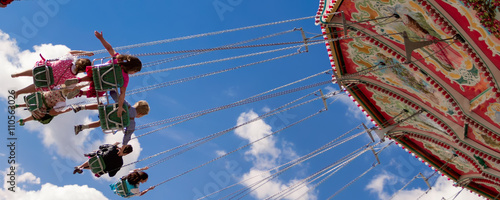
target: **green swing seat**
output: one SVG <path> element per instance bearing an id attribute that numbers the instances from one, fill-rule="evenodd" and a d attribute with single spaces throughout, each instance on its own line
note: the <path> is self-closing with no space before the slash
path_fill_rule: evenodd
<path id="1" fill-rule="evenodd" d="M 54 84 L 54 79 L 52 67 L 45 65 L 41 66 L 38 66 L 34 68 L 33 68 L 32 72 L 33 74 L 33 78 L 34 84 L 36 88 L 49 88 L 51 87 L 49 86 Z"/>
<path id="2" fill-rule="evenodd" d="M 126 179 L 121 178 L 116 184 L 115 187 L 116 194 L 122 197 L 126 197 L 130 196 L 131 193 L 129 188 L 127 186 Z"/>
<path id="3" fill-rule="evenodd" d="M 130 120 L 128 112 L 128 107 L 126 106 L 123 107 L 125 111 L 122 113 L 122 117 L 120 119 L 117 115 L 118 105 L 118 103 L 114 103 L 116 104 L 105 105 L 101 105 L 98 107 L 99 113 L 100 124 L 103 131 L 110 131 L 122 129 L 125 127 L 129 126 L 130 122 Z"/>
<path id="4" fill-rule="evenodd" d="M 91 157 L 88 162 L 89 164 L 90 170 L 95 174 L 101 175 L 105 173 L 104 170 L 106 167 L 103 157 L 99 156 L 96 155 L 96 156 Z"/>
<path id="5" fill-rule="evenodd" d="M 116 64 L 108 64 L 110 65 L 99 66 L 95 66 L 92 68 L 93 78 L 92 76 L 95 87 L 95 90 L 98 91 L 116 90 L 120 87 L 122 87 L 124 83 L 122 72 L 120 65 Z"/>
<path id="6" fill-rule="evenodd" d="M 29 111 L 32 112 L 37 110 L 45 106 L 46 104 L 45 99 L 43 96 L 42 92 L 34 92 L 36 93 L 32 93 L 24 97 L 25 104 L 26 104 Z"/>

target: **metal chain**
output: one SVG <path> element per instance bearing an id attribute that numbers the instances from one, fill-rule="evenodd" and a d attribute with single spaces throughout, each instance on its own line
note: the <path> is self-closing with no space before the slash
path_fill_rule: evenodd
<path id="1" fill-rule="evenodd" d="M 310 17 L 305 17 L 293 19 L 274 22 L 257 25 L 243 27 L 212 32 L 206 33 L 187 36 L 180 37 L 156 41 L 143 43 L 131 45 L 119 47 L 114 48 L 116 51 L 141 47 L 154 45 L 166 43 L 183 40 L 214 35 L 226 33 L 243 30 L 261 27 L 274 25 L 291 22 L 297 21 L 314 18 L 316 16 L 308 16 Z M 100 50 L 93 51 L 94 54 L 98 54 L 107 52 L 107 50 L 104 49 Z"/>
<path id="2" fill-rule="evenodd" d="M 293 123 L 270 134 L 259 139 L 248 144 L 238 148 L 221 156 L 220 156 L 200 165 L 175 176 L 168 179 L 153 186 L 155 187 L 170 181 L 184 175 L 188 173 L 204 166 L 218 160 L 227 156 L 233 153 L 249 146 L 266 138 L 276 134 L 284 130 L 304 121 L 324 111 L 324 109 L 321 110 L 300 120 Z"/>
<path id="3" fill-rule="evenodd" d="M 284 91 L 274 93 L 262 96 L 259 96 L 270 91 L 274 91 L 274 89 L 239 101 L 229 104 L 221 106 L 208 109 L 195 112 L 166 119 L 142 125 L 137 127 L 136 130 L 139 130 L 155 126 L 188 118 L 201 116 L 206 114 L 230 108 L 255 102 L 288 94 L 323 85 L 330 83 L 330 81 L 323 81 L 320 82 Z"/>
<path id="4" fill-rule="evenodd" d="M 281 51 L 302 47 L 306 45 L 304 44 L 301 45 L 298 45 L 287 47 L 276 49 L 265 51 L 236 56 L 219 59 L 191 64 L 190 64 L 174 67 L 169 68 L 150 71 L 148 72 L 138 73 L 131 75 L 131 77 L 135 77 L 140 76 L 169 71 L 173 70 L 182 69 L 190 67 L 203 65 L 221 62 L 231 60 L 249 57 L 254 56 L 271 53 Z M 315 43 L 310 43 L 313 44 L 318 44 L 321 42 L 317 42 Z"/>
<path id="5" fill-rule="evenodd" d="M 169 58 L 164 59 L 150 62 L 143 65 L 143 69 L 149 67 L 165 63 L 190 57 L 198 55 L 205 53 L 208 53 L 209 51 L 205 52 L 200 52 L 192 53 L 185 55 L 176 56 Z M 281 35 L 295 31 L 299 30 L 301 29 L 291 29 L 293 30 L 285 31 L 281 32 L 252 39 L 227 45 L 221 46 L 222 47 L 226 47 L 238 45 L 247 43 L 272 37 L 278 36 Z"/>
<path id="6" fill-rule="evenodd" d="M 186 150 L 181 151 L 181 153 L 177 152 L 177 153 L 166 158 L 164 158 L 156 162 L 159 163 L 164 162 L 164 161 L 174 157 L 183 153 L 210 140 L 220 136 L 237 128 L 253 122 L 263 118 L 287 111 L 306 104 L 314 101 L 319 99 L 320 98 L 315 98 L 288 108 L 282 110 L 277 112 L 276 111 L 281 109 L 294 103 L 304 98 L 313 94 L 315 93 L 313 92 L 281 106 L 275 109 L 270 111 L 265 114 L 254 119 L 239 125 L 211 135 L 205 137 L 174 148 L 156 154 L 140 160 L 125 165 L 123 166 L 128 166 L 157 156 L 171 151 L 200 141 L 206 140 L 203 142 L 194 146 L 190 147 Z M 133 139 L 146 135 L 144 134 L 142 135 L 131 139 Z M 157 164 L 152 164 L 149 166 L 153 166 Z"/>
<path id="7" fill-rule="evenodd" d="M 287 168 L 281 170 L 285 170 L 303 162 L 310 159 L 331 149 L 343 143 L 363 134 L 364 132 L 357 134 L 357 136 L 348 138 L 341 141 L 336 145 L 332 145 L 333 143 L 342 138 L 347 134 L 351 132 L 350 130 L 342 135 L 333 140 L 319 148 L 303 156 L 280 165 L 261 173 L 246 179 L 227 187 L 220 190 L 214 192 L 198 199 L 198 200 L 206 198 L 212 195 L 216 194 L 233 187 L 249 180 L 264 174 L 288 165 L 292 165 Z M 236 191 L 237 192 L 249 187 L 246 187 Z M 233 193 L 228 196 L 235 194 Z M 278 173 L 277 171 L 275 174 Z"/>
<path id="8" fill-rule="evenodd" d="M 296 52 L 294 53 L 288 54 L 269 59 L 256 62 L 239 66 L 227 69 L 217 71 L 199 75 L 180 79 L 173 81 L 166 82 L 158 84 L 148 86 L 129 91 L 128 90 L 127 95 L 131 95 L 148 91 L 173 85 L 189 81 L 196 79 L 213 75 L 230 71 L 238 69 L 245 67 L 275 60 L 295 55 L 302 53 L 303 52 Z"/>
<path id="9" fill-rule="evenodd" d="M 325 177 L 313 186 L 311 188 L 315 188 L 321 184 L 339 171 L 350 163 L 355 159 L 367 151 L 369 149 L 365 149 L 357 154 L 357 155 L 352 156 L 348 159 L 344 161 L 340 164 L 310 180 L 307 181 L 299 184 L 293 187 L 285 189 L 288 190 L 276 198 L 276 199 L 280 200 L 302 188 L 306 185 L 308 185 L 322 177 L 326 175 L 326 177 Z"/>
<path id="10" fill-rule="evenodd" d="M 417 175 L 415 176 L 405 185 L 399 190 L 393 194 L 389 200 L 391 200 L 401 191 L 405 188 L 419 176 Z"/>
<path id="11" fill-rule="evenodd" d="M 356 154 L 359 154 L 359 152 L 358 153 L 352 152 L 352 153 L 347 156 L 346 156 L 340 160 L 338 160 L 335 162 L 327 166 L 313 174 L 299 182 L 294 184 L 288 188 L 288 189 L 282 190 L 266 198 L 266 200 L 273 198 L 282 194 L 288 190 L 293 187 L 296 187 L 297 185 L 302 183 L 328 170 L 331 168 L 336 166 L 340 164 L 339 163 L 348 158 L 351 157 Z M 362 149 L 357 151 L 364 152 L 363 153 L 367 151 L 367 147 L 366 145 L 360 149 Z M 364 151 L 363 149 L 364 148 Z"/>
<path id="12" fill-rule="evenodd" d="M 234 46 L 226 46 L 210 48 L 200 49 L 183 50 L 169 51 L 158 52 L 148 53 L 133 54 L 131 55 L 139 57 L 146 56 L 154 56 L 159 55 L 178 54 L 184 53 L 205 52 L 209 52 L 223 50 L 229 50 L 240 49 L 249 48 L 262 47 L 275 46 L 284 45 L 297 44 L 304 43 L 303 39 L 302 41 L 284 42 L 274 43 L 256 44 L 252 45 Z M 323 41 L 325 40 L 311 40 L 311 42 L 314 42 Z"/>
<path id="13" fill-rule="evenodd" d="M 337 138 L 336 140 L 332 141 L 318 149 L 313 152 L 312 152 L 305 156 L 308 158 L 300 159 L 289 166 L 263 179 L 256 183 L 245 188 L 237 194 L 234 197 L 246 192 L 240 199 L 245 196 L 262 186 L 266 183 L 275 178 L 281 174 L 285 171 L 299 164 L 316 156 L 334 148 L 343 144 L 355 138 L 356 138 L 365 133 L 365 131 L 362 132 L 349 137 L 339 142 L 334 144 L 337 140 L 341 138 L 347 134 L 351 131 L 347 132 L 343 135 Z M 343 159 L 347 158 L 349 156 L 354 154 L 354 152 L 361 150 L 363 147 L 342 158 Z M 236 191 L 227 196 L 229 196 L 239 191 Z M 253 186 L 260 184 L 260 186 L 255 187 Z M 248 191 L 248 190 L 252 188 L 252 190 Z M 337 163 L 340 162 L 339 160 Z"/>
<path id="14" fill-rule="evenodd" d="M 351 185 L 365 175 L 377 166 L 379 164 L 371 166 L 371 167 L 367 170 L 359 176 L 354 179 L 339 190 L 331 196 L 326 199 L 329 200 L 333 198 L 333 197 L 337 195 L 345 189 Z"/>
<path id="15" fill-rule="evenodd" d="M 292 108 L 287 109 L 277 112 L 276 111 L 282 108 L 292 104 L 304 98 L 313 94 L 315 93 L 311 93 L 306 95 L 288 103 L 283 105 L 268 112 L 263 115 L 260 116 L 241 124 L 225 130 L 198 139 L 173 148 L 153 155 L 145 158 L 126 165 L 126 166 L 140 162 L 160 155 L 189 145 L 193 144 L 197 142 L 210 140 L 225 134 L 231 131 L 243 126 L 254 122 L 258 120 L 263 119 L 276 114 L 286 111 L 291 109 Z M 183 153 L 187 151 L 188 150 L 183 150 L 182 153 L 177 152 L 177 153 L 166 158 L 164 158 L 156 162 L 156 163 L 160 163 Z M 206 142 L 202 143 L 197 145 L 188 149 L 189 150 Z M 144 134 L 136 137 L 132 139 L 134 139 L 146 135 Z M 151 164 L 148 166 L 153 166 L 158 164 Z M 291 107 L 294 108 L 296 107 Z"/>
<path id="16" fill-rule="evenodd" d="M 307 181 L 307 183 L 304 183 L 300 184 L 296 187 L 284 193 L 277 198 L 275 199 L 280 200 L 297 191 L 302 188 L 306 185 L 310 184 L 325 175 L 328 174 L 328 175 L 321 180 L 310 188 L 309 189 L 306 193 L 304 193 L 297 198 L 295 199 L 298 199 L 309 192 L 310 190 L 315 188 L 327 180 L 348 164 L 353 161 L 355 157 L 351 157 L 349 160 L 345 161 L 338 166 L 335 167 L 319 176 L 311 180 Z"/>

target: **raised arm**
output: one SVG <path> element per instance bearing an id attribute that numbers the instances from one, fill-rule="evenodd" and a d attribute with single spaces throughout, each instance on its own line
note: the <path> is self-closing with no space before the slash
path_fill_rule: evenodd
<path id="1" fill-rule="evenodd" d="M 156 186 L 152 186 L 147 189 L 141 192 L 140 195 L 141 196 L 145 194 L 149 191 L 154 189 L 155 187 Z"/>
<path id="2" fill-rule="evenodd" d="M 106 50 L 107 50 L 111 57 L 115 56 L 116 53 L 112 46 L 103 38 L 103 36 L 102 32 L 94 31 L 95 35 L 100 41 Z"/>
<path id="3" fill-rule="evenodd" d="M 80 55 L 89 56 L 93 56 L 94 54 L 94 53 L 86 51 L 78 50 L 73 50 L 69 52 L 71 55 Z"/>
<path id="4" fill-rule="evenodd" d="M 133 172 L 137 172 L 142 171 L 149 169 L 149 167 L 145 167 L 141 168 L 138 168 L 133 170 Z"/>
<path id="5" fill-rule="evenodd" d="M 125 97 L 126 87 L 121 87 L 120 89 L 120 93 L 118 101 L 119 108 L 118 106 L 117 116 L 120 117 L 122 116 L 122 112 L 126 111 L 123 109 L 123 105 L 125 101 Z"/>

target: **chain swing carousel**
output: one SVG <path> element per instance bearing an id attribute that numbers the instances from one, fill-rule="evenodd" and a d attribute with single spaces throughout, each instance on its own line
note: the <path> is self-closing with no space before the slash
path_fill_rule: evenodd
<path id="1" fill-rule="evenodd" d="M 500 195 L 500 93 L 499 89 L 500 69 L 500 21 L 494 16 L 500 12 L 498 1 L 441 0 L 384 0 L 380 1 L 358 0 L 321 0 L 315 22 L 322 29 L 328 53 L 334 72 L 333 81 L 344 87 L 353 100 L 372 121 L 380 126 L 376 132 L 382 140 L 394 140 L 404 149 L 454 183 L 489 199 L 498 199 Z M 401 119 L 401 113 L 408 117 Z"/>

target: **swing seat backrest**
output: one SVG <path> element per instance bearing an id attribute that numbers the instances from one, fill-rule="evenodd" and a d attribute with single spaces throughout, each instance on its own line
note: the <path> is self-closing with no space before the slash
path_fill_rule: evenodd
<path id="1" fill-rule="evenodd" d="M 50 88 L 49 86 L 54 84 L 54 79 L 52 67 L 51 67 L 47 65 L 41 65 L 43 66 L 38 66 L 33 68 L 32 73 L 33 71 L 33 78 L 34 84 L 36 88 Z"/>
<path id="2" fill-rule="evenodd" d="M 114 90 L 118 90 L 118 88 L 122 87 L 124 83 L 124 81 L 121 68 L 118 64 L 107 64 L 109 65 L 97 66 L 93 66 L 92 71 L 93 75 L 92 76 L 96 91 L 98 92 L 103 91 Z"/>
<path id="3" fill-rule="evenodd" d="M 42 93 L 40 92 L 34 92 L 36 93 L 32 93 L 24 97 L 25 104 L 27 105 L 29 111 L 31 112 L 39 109 L 43 107 L 46 103 Z"/>
<path id="4" fill-rule="evenodd" d="M 122 178 L 115 184 L 115 193 L 120 196 L 125 198 L 130 196 L 134 194 L 132 193 L 131 193 L 129 185 L 130 185 L 127 180 Z"/>
<path id="5" fill-rule="evenodd" d="M 100 123 L 101 127 L 104 132 L 122 129 L 130 125 L 130 120 L 128 112 L 128 107 L 126 106 L 123 107 L 125 111 L 122 113 L 122 117 L 120 119 L 117 115 L 118 102 L 114 104 L 106 105 L 101 105 L 98 107 Z"/>
<path id="6" fill-rule="evenodd" d="M 92 172 L 92 173 L 101 175 L 105 173 L 104 170 L 106 167 L 104 160 L 102 156 L 96 156 L 98 155 L 91 157 L 88 162 L 89 164 L 90 169 Z"/>

